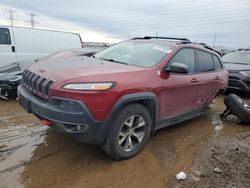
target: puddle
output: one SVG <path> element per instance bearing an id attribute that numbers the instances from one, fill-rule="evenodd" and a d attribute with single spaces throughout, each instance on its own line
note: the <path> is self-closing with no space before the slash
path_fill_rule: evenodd
<path id="1" fill-rule="evenodd" d="M 215 133 L 218 137 L 223 129 L 223 125 L 224 127 L 223 122 L 222 118 L 221 120 L 220 114 L 216 113 L 215 113 L 212 118 L 212 124 L 214 127 Z"/>
<path id="2" fill-rule="evenodd" d="M 159 131 L 151 137 L 147 145 L 140 154 L 133 158 L 128 160 L 117 162 L 112 161 L 99 147 L 82 144 L 63 134 L 58 133 L 45 128 L 39 124 L 35 117 L 31 115 L 19 115 L 25 113 L 19 108 L 17 103 L 5 103 L 0 105 L 15 111 L 13 112 L 19 116 L 10 117 L 14 114 L 7 112 L 0 118 L 0 150 L 5 151 L 0 153 L 0 187 L 35 187 L 71 187 L 101 187 L 167 187 L 169 181 L 173 180 L 178 172 L 185 171 L 189 168 L 198 152 L 198 149 L 205 143 L 222 136 L 232 136 L 249 130 L 249 127 L 230 121 L 222 122 L 219 117 L 219 114 L 224 111 L 223 96 L 219 96 L 207 114 L 183 123 L 169 127 Z"/>
<path id="3" fill-rule="evenodd" d="M 45 140 L 46 127 L 39 126 L 32 124 L 28 125 L 22 125 L 7 127 L 9 128 L 0 129 L 0 183 L 1 187 L 22 187 L 20 180 L 20 175 L 23 170 L 25 165 L 29 162 L 33 154 L 33 152 L 39 144 L 41 144 Z"/>

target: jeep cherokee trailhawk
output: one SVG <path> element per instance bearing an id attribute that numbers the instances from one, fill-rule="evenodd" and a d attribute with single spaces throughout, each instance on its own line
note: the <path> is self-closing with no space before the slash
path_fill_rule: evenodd
<path id="1" fill-rule="evenodd" d="M 57 59 L 44 60 L 30 66 L 24 71 L 18 93 L 20 104 L 28 112 L 32 113 L 50 127 L 68 134 L 82 142 L 100 145 L 106 153 L 114 159 L 124 159 L 134 156 L 144 147 L 152 133 L 157 130 L 173 124 L 179 123 L 202 114 L 207 110 L 209 105 L 219 91 L 227 87 L 228 73 L 221 62 L 220 55 L 214 50 L 204 44 L 193 44 L 188 39 L 157 37 L 145 37 L 143 38 L 136 38 L 116 44 L 90 57 L 80 56 Z"/>

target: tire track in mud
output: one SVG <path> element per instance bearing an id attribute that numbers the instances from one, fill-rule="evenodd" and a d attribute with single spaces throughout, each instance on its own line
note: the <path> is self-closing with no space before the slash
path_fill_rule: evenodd
<path id="1" fill-rule="evenodd" d="M 27 115 L 27 113 L 23 112 L 21 113 L 9 116 L 0 117 L 0 121 L 3 120 L 8 120 L 16 117 L 23 116 Z"/>
<path id="2" fill-rule="evenodd" d="M 0 174 L 10 170 L 11 171 L 28 163 L 29 160 L 32 155 L 32 153 L 37 146 L 43 142 L 46 136 L 48 129 L 45 127 L 38 125 L 32 124 L 28 124 L 30 125 L 22 125 L 7 127 L 9 128 L 0 129 Z M 27 152 L 22 152 L 25 151 Z"/>
<path id="3" fill-rule="evenodd" d="M 44 155 L 43 155 L 39 157 L 32 158 L 28 160 L 20 161 L 20 163 L 12 166 L 8 168 L 1 170 L 0 169 L 0 174 L 6 172 L 10 172 L 18 168 L 28 164 L 34 161 L 35 161 L 47 158 L 51 156 L 60 152 L 60 150 L 58 150 L 58 151 Z"/>

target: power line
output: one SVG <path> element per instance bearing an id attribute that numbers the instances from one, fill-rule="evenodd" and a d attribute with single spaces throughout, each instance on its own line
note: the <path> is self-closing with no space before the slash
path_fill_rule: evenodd
<path id="1" fill-rule="evenodd" d="M 247 24 L 249 25 L 250 24 L 250 20 L 248 18 L 247 20 L 243 20 L 225 21 L 205 22 L 188 22 L 190 23 L 184 22 L 178 22 L 174 23 L 164 22 L 157 24 L 153 23 L 149 23 L 143 24 L 145 23 L 138 24 L 140 23 L 134 24 L 127 24 L 121 23 L 116 25 L 119 29 L 126 30 L 142 28 L 143 29 L 147 28 L 148 29 L 153 28 L 151 29 L 161 28 L 165 29 L 174 28 L 184 28 L 191 27 L 202 28 L 203 26 L 206 28 L 210 28 L 215 26 L 218 27 L 222 27 L 229 26 L 234 27 L 238 24 Z M 103 24 L 103 25 L 92 26 L 88 26 L 88 28 L 97 29 L 103 29 L 107 28 L 107 25 Z"/>
<path id="2" fill-rule="evenodd" d="M 183 11 L 190 12 L 190 13 L 194 11 L 194 9 L 199 11 L 210 10 L 214 10 L 215 8 L 219 8 L 218 12 L 219 11 L 221 11 L 221 8 L 225 8 L 225 2 L 227 6 L 231 5 L 235 5 L 234 6 L 235 9 L 236 5 L 243 5 L 246 3 L 243 1 L 239 1 L 231 0 L 233 1 L 228 0 L 224 2 L 216 2 L 216 4 L 212 4 L 207 1 L 208 2 L 202 6 L 204 7 L 195 6 L 193 3 L 195 2 L 192 0 L 187 0 L 187 1 L 171 3 L 162 3 L 157 5 L 140 7 L 131 9 L 114 11 L 103 11 L 99 12 L 99 16 L 97 11 L 89 13 L 89 12 L 73 15 L 75 14 L 67 15 L 66 14 L 60 15 L 54 15 L 57 16 L 61 16 L 76 17 L 78 18 L 82 16 L 86 18 L 87 17 L 94 17 L 98 16 L 103 18 L 107 16 L 112 18 L 117 17 L 116 14 L 124 14 L 129 17 L 129 16 L 131 12 L 138 13 L 140 9 L 144 12 L 147 11 L 147 14 L 154 13 L 158 14 L 167 13 L 183 13 Z M 182 5 L 187 2 L 189 6 L 176 7 L 175 9 L 170 9 L 178 5 Z M 153 12 L 150 12 L 146 9 L 150 9 L 153 8 Z M 162 10 L 165 7 L 167 8 Z M 160 7 L 161 9 L 160 11 L 159 9 Z"/>
<path id="3" fill-rule="evenodd" d="M 115 26 L 124 25 L 131 25 L 129 26 L 136 25 L 149 25 L 166 24 L 164 23 L 173 24 L 182 24 L 190 23 L 188 24 L 196 23 L 194 24 L 204 23 L 209 24 L 215 21 L 219 21 L 223 19 L 222 18 L 214 17 L 207 17 L 206 19 L 196 18 L 190 19 L 187 17 L 183 18 L 179 18 L 169 19 L 167 18 L 163 19 L 159 19 L 155 21 L 154 19 L 144 19 L 144 21 L 138 20 L 130 20 L 132 21 L 126 20 L 114 21 L 110 20 L 107 21 L 103 20 L 98 23 L 98 21 L 96 25 L 103 25 L 107 26 L 107 24 L 112 25 L 117 25 Z M 247 16 L 240 16 L 236 17 L 232 15 L 225 18 L 223 21 L 236 22 L 240 19 L 241 20 L 245 18 L 247 18 Z M 90 22 L 89 20 L 88 22 Z M 249 16 L 250 18 L 250 15 Z M 127 22 L 129 23 L 126 23 Z"/>
<path id="4" fill-rule="evenodd" d="M 30 21 L 26 21 L 29 22 L 31 27 L 34 28 L 36 24 L 40 24 L 36 21 L 35 22 L 35 18 L 39 17 L 38 16 L 32 13 L 28 13 L 28 14 L 30 17 Z"/>
<path id="5" fill-rule="evenodd" d="M 149 13 L 143 17 L 142 18 L 140 17 L 129 16 L 125 18 L 121 17 L 113 17 L 109 19 L 103 16 L 97 17 L 100 15 L 98 15 L 95 17 L 81 17 L 80 15 L 75 19 L 81 19 L 90 21 L 94 21 L 100 19 L 103 21 L 107 22 L 111 22 L 130 21 L 144 19 L 144 21 L 151 20 L 169 20 L 173 19 L 174 20 L 193 19 L 215 18 L 217 18 L 222 16 L 226 16 L 226 18 L 231 17 L 231 18 L 237 16 L 250 16 L 250 12 L 248 11 L 244 11 L 240 10 L 238 11 L 225 12 L 221 11 L 216 13 L 205 14 L 199 15 L 199 12 L 188 12 L 176 15 L 172 15 L 168 13 L 159 13 L 159 17 L 156 17 L 152 15 Z M 69 19 L 71 18 L 69 17 L 63 17 Z"/>
<path id="6" fill-rule="evenodd" d="M 13 26 L 14 24 L 15 18 L 14 17 L 14 13 L 17 12 L 12 10 L 12 9 L 5 9 L 8 13 L 9 15 L 9 19 L 8 17 L 9 23 L 9 24 Z"/>

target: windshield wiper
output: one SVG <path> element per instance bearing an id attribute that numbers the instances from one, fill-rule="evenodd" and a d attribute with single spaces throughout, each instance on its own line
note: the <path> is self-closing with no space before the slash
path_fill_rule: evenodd
<path id="1" fill-rule="evenodd" d="M 99 58 L 99 59 L 111 62 L 119 63 L 122 64 L 127 65 L 129 64 L 124 62 L 113 60 L 115 59 L 111 59 Z"/>

